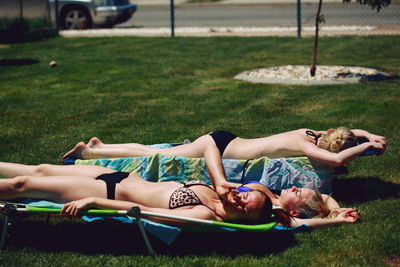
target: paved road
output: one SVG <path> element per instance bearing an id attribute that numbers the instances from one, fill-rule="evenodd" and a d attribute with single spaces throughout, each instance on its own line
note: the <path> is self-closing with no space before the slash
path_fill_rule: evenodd
<path id="1" fill-rule="evenodd" d="M 226 5 L 220 6 L 216 5 L 194 6 L 177 6 L 175 10 L 176 26 L 179 27 L 244 27 L 263 27 L 296 25 L 296 5 L 284 4 L 286 5 Z M 365 6 L 342 4 L 329 4 L 325 3 L 322 11 L 326 20 L 326 25 L 369 25 L 373 26 L 390 25 L 400 25 L 400 4 L 393 4 L 386 9 L 382 10 L 378 13 Z M 139 9 L 130 21 L 123 24 L 118 25 L 119 28 L 141 27 L 168 27 L 170 24 L 169 6 L 139 6 Z M 302 21 L 303 25 L 313 25 L 314 19 L 316 8 L 316 4 L 302 4 Z"/>

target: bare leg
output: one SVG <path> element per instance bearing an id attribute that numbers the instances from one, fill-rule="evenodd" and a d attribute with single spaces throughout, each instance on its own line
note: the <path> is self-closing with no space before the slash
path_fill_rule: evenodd
<path id="1" fill-rule="evenodd" d="M 0 162 L 0 175 L 7 177 L 26 176 L 82 176 L 94 178 L 102 174 L 115 172 L 114 170 L 107 168 L 99 166 L 89 165 L 65 165 L 67 166 L 59 165 L 44 164 L 36 165 L 27 165 L 15 163 Z"/>
<path id="2" fill-rule="evenodd" d="M 88 147 L 91 148 L 99 148 L 103 146 L 104 145 L 99 138 L 95 137 L 91 138 L 87 144 Z"/>
<path id="3" fill-rule="evenodd" d="M 0 199 L 6 200 L 10 200 L 18 198 L 28 198 L 43 199 L 59 203 L 63 203 L 88 197 L 97 197 L 106 198 L 106 187 L 104 182 L 99 180 L 95 180 L 90 177 L 78 176 L 50 176 L 46 177 L 18 176 L 19 177 L 4 179 L 0 179 Z"/>
<path id="4" fill-rule="evenodd" d="M 78 143 L 75 148 L 65 154 L 64 157 L 71 157 L 87 159 L 92 158 L 107 158 L 130 157 L 150 156 L 159 153 L 168 156 L 179 156 L 196 158 L 194 157 L 203 157 L 205 145 L 208 144 L 215 144 L 211 136 L 209 135 L 204 135 L 195 140 L 193 143 L 181 145 L 175 147 L 162 149 L 151 147 L 145 145 L 133 143 L 121 144 L 107 144 L 95 145 L 91 147 L 82 143 Z"/>
<path id="5" fill-rule="evenodd" d="M 79 142 L 79 143 L 75 145 L 75 147 L 63 155 L 63 159 L 68 158 L 68 157 L 81 159 L 92 158 L 92 156 L 90 153 L 89 146 L 82 142 Z"/>
<path id="6" fill-rule="evenodd" d="M 87 144 L 87 148 L 88 146 L 90 149 L 109 148 L 119 149 L 122 147 L 133 149 L 146 149 L 150 147 L 148 146 L 137 143 L 133 143 L 113 144 L 104 144 L 99 138 L 95 137 L 92 137 Z"/>

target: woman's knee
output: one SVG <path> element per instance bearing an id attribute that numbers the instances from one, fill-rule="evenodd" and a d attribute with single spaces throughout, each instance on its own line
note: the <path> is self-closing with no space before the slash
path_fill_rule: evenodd
<path id="1" fill-rule="evenodd" d="M 8 190 L 10 193 L 17 193 L 24 192 L 26 189 L 26 185 L 28 182 L 30 178 L 31 177 L 25 176 L 16 176 L 18 177 L 11 178 L 10 181 L 9 185 Z"/>
<path id="2" fill-rule="evenodd" d="M 52 165 L 50 164 L 40 164 L 35 167 L 34 174 L 36 176 L 48 176 Z"/>

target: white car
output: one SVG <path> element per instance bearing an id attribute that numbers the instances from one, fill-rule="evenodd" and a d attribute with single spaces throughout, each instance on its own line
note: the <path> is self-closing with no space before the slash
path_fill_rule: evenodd
<path id="1" fill-rule="evenodd" d="M 52 21 L 55 22 L 55 8 L 58 4 L 58 13 L 59 25 L 64 29 L 85 29 L 95 27 L 111 27 L 116 24 L 122 23 L 130 19 L 135 11 L 137 10 L 137 5 L 127 0 L 53 0 L 49 0 L 49 11 Z"/>

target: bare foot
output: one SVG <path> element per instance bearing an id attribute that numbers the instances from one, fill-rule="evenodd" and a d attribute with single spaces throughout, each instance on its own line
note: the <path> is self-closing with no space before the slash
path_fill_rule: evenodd
<path id="1" fill-rule="evenodd" d="M 71 158 L 80 159 L 90 158 L 91 153 L 89 150 L 88 146 L 83 142 L 79 142 L 73 149 L 64 154 L 63 159 L 67 158 Z"/>
<path id="2" fill-rule="evenodd" d="M 87 145 L 90 148 L 95 148 L 103 145 L 103 144 L 99 138 L 95 137 L 94 137 L 90 139 Z"/>

